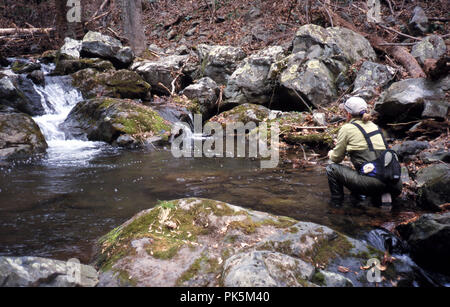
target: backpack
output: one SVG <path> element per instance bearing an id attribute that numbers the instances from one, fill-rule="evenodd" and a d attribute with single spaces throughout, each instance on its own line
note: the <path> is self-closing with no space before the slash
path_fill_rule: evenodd
<path id="1" fill-rule="evenodd" d="M 358 128 L 362 133 L 368 145 L 369 151 L 375 151 L 372 142 L 370 138 L 377 134 L 381 135 L 386 148 L 377 159 L 365 163 L 360 167 L 359 173 L 363 175 L 377 178 L 387 185 L 396 184 L 400 180 L 401 176 L 401 165 L 400 165 L 397 153 L 393 150 L 389 149 L 384 137 L 380 129 L 378 129 L 370 133 L 366 133 L 366 131 L 358 124 L 353 122 L 352 124 Z"/>

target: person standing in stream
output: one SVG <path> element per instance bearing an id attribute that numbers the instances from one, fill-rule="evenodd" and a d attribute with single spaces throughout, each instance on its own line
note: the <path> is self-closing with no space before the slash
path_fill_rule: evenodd
<path id="1" fill-rule="evenodd" d="M 377 178 L 368 176 L 363 174 L 359 171 L 365 163 L 375 160 L 387 149 L 387 145 L 385 141 L 382 133 L 378 126 L 372 122 L 367 109 L 367 103 L 361 97 L 352 97 L 338 106 L 346 113 L 347 123 L 343 125 L 339 131 L 336 145 L 333 150 L 329 151 L 328 156 L 332 163 L 327 166 L 326 169 L 331 196 L 331 204 L 335 206 L 341 206 L 344 199 L 344 186 L 351 191 L 352 203 L 356 203 L 364 198 L 364 196 L 370 196 L 373 204 L 379 206 L 383 203 L 383 205 L 390 205 L 391 199 L 382 200 L 382 194 L 389 193 L 395 198 L 401 193 L 402 185 L 400 180 L 395 184 L 386 184 Z M 347 153 L 355 169 L 339 164 L 344 158 Z"/>

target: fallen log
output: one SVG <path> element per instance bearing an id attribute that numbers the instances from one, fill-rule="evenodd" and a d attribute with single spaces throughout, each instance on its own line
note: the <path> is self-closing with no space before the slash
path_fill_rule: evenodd
<path id="1" fill-rule="evenodd" d="M 0 31 L 0 35 L 6 35 L 25 34 L 32 34 L 30 35 L 39 34 L 48 34 L 56 30 L 53 28 L 1 28 Z"/>

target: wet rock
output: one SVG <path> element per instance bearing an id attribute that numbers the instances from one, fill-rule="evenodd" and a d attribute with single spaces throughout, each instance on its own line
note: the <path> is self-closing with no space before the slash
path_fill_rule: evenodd
<path id="1" fill-rule="evenodd" d="M 201 44 L 197 46 L 197 50 L 201 64 L 200 71 L 200 75 L 203 77 L 209 77 L 219 84 L 226 84 L 230 76 L 236 69 L 240 61 L 246 57 L 245 52 L 241 48 L 229 46 L 210 45 Z"/>
<path id="2" fill-rule="evenodd" d="M 428 20 L 428 19 L 424 11 L 421 7 L 417 6 L 416 6 L 413 11 L 413 16 L 408 25 L 408 27 L 411 33 L 415 35 L 422 35 L 427 32 L 429 27 Z"/>
<path id="3" fill-rule="evenodd" d="M 237 68 L 229 78 L 224 93 L 226 99 L 225 103 L 235 104 L 252 103 L 266 105 L 268 105 L 275 89 L 276 79 L 269 78 L 269 72 L 271 68 L 272 64 L 281 60 L 284 56 L 283 48 L 279 46 L 275 46 L 262 50 L 257 53 L 246 58 L 239 64 Z"/>
<path id="4" fill-rule="evenodd" d="M 124 68 L 129 66 L 132 62 L 134 58 L 134 55 L 130 47 L 123 47 L 120 41 L 116 39 L 102 34 L 98 32 L 89 31 L 84 37 L 82 41 L 82 47 L 80 53 L 82 57 L 90 57 L 106 59 L 112 61 L 115 66 L 119 68 Z"/>
<path id="5" fill-rule="evenodd" d="M 83 265 L 75 261 L 69 262 L 36 257 L 0 257 L 0 286 L 5 287 L 95 287 L 98 282 L 98 272 L 91 266 Z"/>
<path id="6" fill-rule="evenodd" d="M 31 73 L 27 75 L 27 78 L 31 79 L 36 85 L 45 86 L 45 78 L 44 73 L 40 70 L 36 70 Z"/>
<path id="7" fill-rule="evenodd" d="M 426 141 L 405 141 L 400 144 L 395 145 L 391 148 L 396 151 L 402 161 L 408 160 L 408 156 L 414 156 L 420 152 L 430 147 L 429 143 Z"/>
<path id="8" fill-rule="evenodd" d="M 359 268 L 370 258 L 383 256 L 382 252 L 369 247 L 366 243 L 345 236 L 327 227 L 311 223 L 299 222 L 289 218 L 246 209 L 218 201 L 195 198 L 189 198 L 162 202 L 153 208 L 141 212 L 100 239 L 98 243 L 98 252 L 96 256 L 96 263 L 103 275 L 107 274 L 102 285 L 112 285 L 131 284 L 137 286 L 243 286 L 251 287 L 260 286 L 316 286 L 316 266 L 323 267 L 322 276 L 326 274 L 324 285 L 371 285 L 354 274 L 344 276 L 335 267 L 343 263 L 361 275 L 366 273 Z M 379 285 L 390 286 L 390 280 L 396 280 L 399 276 L 393 267 L 391 271 Z"/>
<path id="9" fill-rule="evenodd" d="M 43 52 L 39 58 L 39 61 L 46 64 L 55 62 L 58 58 L 60 55 L 59 50 L 48 50 L 44 52 Z"/>
<path id="10" fill-rule="evenodd" d="M 90 59 L 60 59 L 51 75 L 65 75 L 74 73 L 83 69 L 90 68 L 100 71 L 114 70 L 113 64 L 109 61 L 98 58 L 92 58 Z"/>
<path id="11" fill-rule="evenodd" d="M 6 67 L 10 65 L 9 59 L 8 61 L 5 57 L 4 57 L 1 55 L 0 56 L 0 67 Z"/>
<path id="12" fill-rule="evenodd" d="M 448 260 L 450 257 L 450 212 L 439 214 L 426 214 L 420 217 L 418 220 L 408 224 L 398 226 L 397 229 L 403 238 L 407 241 L 411 248 L 411 253 L 413 260 L 423 267 L 438 272 L 446 274 L 450 274 L 450 264 Z"/>
<path id="13" fill-rule="evenodd" d="M 22 113 L 15 113 L 10 109 L 6 112 L 0 112 L 0 159 L 25 159 L 31 156 L 45 153 L 48 146 L 38 126 L 30 116 Z"/>
<path id="14" fill-rule="evenodd" d="M 21 74 L 30 73 L 35 70 L 39 70 L 41 69 L 41 65 L 38 63 L 31 62 L 27 61 L 16 61 L 11 65 L 11 69 L 14 73 L 19 74 Z"/>
<path id="15" fill-rule="evenodd" d="M 96 70 L 88 68 L 89 69 L 84 69 L 72 74 L 73 81 L 72 84 L 80 90 L 84 98 L 88 99 L 102 96 L 125 99 L 124 98 L 148 100 L 150 96 L 151 85 L 144 81 L 140 75 L 133 71 L 127 70 L 113 70 L 101 73 Z"/>
<path id="16" fill-rule="evenodd" d="M 8 106 L 32 116 L 44 115 L 45 111 L 41 102 L 41 96 L 36 91 L 33 85 L 32 81 L 21 75 L 13 78 L 6 76 L 0 79 L 0 105 Z"/>
<path id="17" fill-rule="evenodd" d="M 434 210 L 440 210 L 439 206 L 446 203 L 450 202 L 450 167 L 446 164 L 441 163 L 439 164 L 435 164 L 422 169 L 417 172 L 416 179 L 418 190 L 417 194 L 418 198 L 417 201 L 421 207 Z"/>
<path id="18" fill-rule="evenodd" d="M 127 134 L 138 140 L 143 140 L 150 137 L 156 136 L 160 136 L 167 140 L 171 129 L 171 125 L 165 121 L 151 108 L 135 102 L 128 100 L 109 98 L 98 98 L 80 102 L 71 111 L 61 127 L 65 131 L 67 135 L 79 138 L 85 137 L 89 140 L 96 141 L 102 141 L 112 143 L 118 139 L 121 135 Z"/>
<path id="19" fill-rule="evenodd" d="M 307 108 L 305 104 L 312 106 L 317 106 L 326 105 L 335 101 L 337 97 L 337 91 L 334 83 L 335 77 L 326 65 L 321 60 L 315 59 L 305 61 L 301 59 L 300 54 L 295 54 L 287 58 L 287 67 L 281 74 L 279 78 L 281 90 L 285 92 L 289 99 L 285 99 L 285 104 L 289 101 L 297 106 L 297 110 L 303 110 Z"/>
<path id="20" fill-rule="evenodd" d="M 193 113 L 197 113 L 202 114 L 203 120 L 207 120 L 217 112 L 217 102 L 220 94 L 220 90 L 216 83 L 210 77 L 205 77 L 190 85 L 183 90 L 180 94 L 184 95 L 192 101 L 194 105 L 191 110 Z"/>
<path id="21" fill-rule="evenodd" d="M 399 122 L 410 119 L 416 119 L 422 117 L 431 117 L 439 119 L 446 119 L 449 104 L 445 99 L 444 91 L 438 86 L 423 78 L 417 78 L 415 79 L 408 79 L 393 83 L 381 96 L 375 105 L 375 110 L 380 113 L 383 121 L 391 122 L 392 121 Z"/>
<path id="22" fill-rule="evenodd" d="M 371 99 L 377 94 L 377 90 L 383 89 L 394 77 L 395 73 L 395 69 L 389 66 L 367 61 L 363 63 L 363 64 L 357 74 L 356 78 L 354 82 L 354 87 L 352 95 L 361 97 L 367 100 Z"/>
<path id="23" fill-rule="evenodd" d="M 143 77 L 145 81 L 149 83 L 154 91 L 159 94 L 167 95 L 172 89 L 172 82 L 175 77 L 175 75 L 187 62 L 190 56 L 186 55 L 171 55 L 173 56 L 161 57 L 154 61 L 149 61 L 147 60 L 139 62 L 135 62 L 130 68 L 135 71 Z M 175 91 L 178 92 L 190 82 L 189 78 L 183 75 L 179 77 L 179 82 L 176 83 Z M 163 84 L 162 87 L 159 83 Z"/>
<path id="24" fill-rule="evenodd" d="M 444 55 L 446 54 L 446 45 L 444 40 L 439 36 L 435 35 L 431 35 L 426 37 L 412 47 L 411 55 L 412 55 L 417 59 L 419 63 L 423 65 L 426 59 L 434 59 L 438 60 Z"/>
<path id="25" fill-rule="evenodd" d="M 338 60 L 343 60 L 349 63 L 353 63 L 365 59 L 373 61 L 376 59 L 376 54 L 368 41 L 361 35 L 345 28 L 336 27 L 324 28 L 318 25 L 308 24 L 299 28 L 293 41 L 293 53 L 304 51 L 308 53 L 319 46 L 321 50 L 320 55 L 327 57 L 332 57 Z"/>
<path id="26" fill-rule="evenodd" d="M 268 118 L 271 112 L 268 108 L 260 105 L 250 104 L 246 103 L 238 106 L 228 111 L 223 112 L 211 118 L 208 122 L 217 122 L 221 124 L 224 128 L 228 125 L 238 123 L 242 123 L 245 125 L 252 122 L 255 123 L 255 127 Z"/>
<path id="27" fill-rule="evenodd" d="M 82 47 L 82 41 L 71 39 L 73 38 L 66 37 L 64 41 L 64 45 L 60 48 L 60 54 L 74 59 L 78 59 L 80 58 L 80 54 Z"/>

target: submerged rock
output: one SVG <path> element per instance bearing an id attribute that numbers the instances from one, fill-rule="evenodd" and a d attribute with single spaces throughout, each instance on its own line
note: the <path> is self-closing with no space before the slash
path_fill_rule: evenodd
<path id="1" fill-rule="evenodd" d="M 418 202 L 422 207 L 434 210 L 440 210 L 439 206 L 446 203 L 450 202 L 450 167 L 444 163 L 439 164 L 435 164 L 422 169 L 416 174 L 416 179 L 418 190 Z"/>
<path id="2" fill-rule="evenodd" d="M 369 258 L 382 257 L 382 253 L 370 247 L 364 242 L 347 237 L 327 227 L 311 223 L 301 222 L 288 218 L 242 208 L 218 201 L 195 198 L 161 202 L 153 208 L 141 212 L 100 239 L 96 258 L 96 262 L 101 271 L 100 284 L 104 286 L 130 285 L 141 286 L 226 286 L 230 287 L 243 286 L 249 287 L 268 286 L 324 286 L 370 285 L 364 278 L 366 272 L 360 268 Z M 391 266 L 389 275 L 381 274 L 387 279 L 379 284 L 389 287 L 391 279 L 404 278 L 396 274 L 396 266 Z M 345 274 L 335 268 L 345 262 L 350 270 L 358 272 L 362 279 L 351 273 Z M 322 267 L 320 271 L 315 268 Z"/>
<path id="3" fill-rule="evenodd" d="M 226 84 L 229 78 L 236 69 L 240 61 L 246 57 L 246 53 L 242 49 L 238 47 L 214 45 L 213 46 L 204 44 L 197 45 L 197 50 L 201 64 L 200 73 L 202 77 L 209 77 L 219 84 Z"/>
<path id="4" fill-rule="evenodd" d="M 138 144 L 141 140 L 144 144 L 146 139 L 158 136 L 167 140 L 171 130 L 171 125 L 165 121 L 151 108 L 130 100 L 107 98 L 99 98 L 79 102 L 72 110 L 62 125 L 62 127 L 67 134 L 78 138 L 83 137 L 93 141 L 102 141 L 110 143 L 114 143 L 121 135 L 127 134 L 133 137 Z"/>
<path id="5" fill-rule="evenodd" d="M 397 226 L 397 229 L 402 236 L 407 241 L 411 248 L 411 255 L 416 262 L 423 267 L 439 272 L 450 275 L 450 262 L 448 261 L 450 258 L 450 211 L 442 214 L 426 214 L 422 216 L 417 220 L 409 224 Z"/>
<path id="6" fill-rule="evenodd" d="M 12 110 L 5 112 L 0 109 L 0 159 L 25 159 L 31 157 L 31 156 L 45 153 L 48 146 L 38 126 L 30 116 L 22 113 L 16 113 Z"/>
<path id="7" fill-rule="evenodd" d="M 98 281 L 98 273 L 92 266 L 84 265 L 76 261 L 66 261 L 68 262 L 37 257 L 0 257 L 0 286 L 5 287 L 93 287 L 97 285 Z"/>

